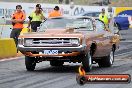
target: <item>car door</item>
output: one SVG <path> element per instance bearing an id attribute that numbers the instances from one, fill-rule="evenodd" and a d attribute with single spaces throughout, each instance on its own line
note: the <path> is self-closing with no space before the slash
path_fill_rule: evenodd
<path id="1" fill-rule="evenodd" d="M 110 40 L 112 35 L 111 34 L 111 33 L 105 30 L 105 26 L 103 22 L 99 20 L 95 20 L 96 32 L 95 40 L 97 45 L 97 49 L 95 53 L 95 56 L 98 57 L 107 56 L 109 54 L 111 47 Z"/>

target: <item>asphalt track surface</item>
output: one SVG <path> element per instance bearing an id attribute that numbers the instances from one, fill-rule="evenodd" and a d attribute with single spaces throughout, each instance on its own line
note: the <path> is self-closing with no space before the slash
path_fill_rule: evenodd
<path id="1" fill-rule="evenodd" d="M 42 62 L 38 64 L 37 65 L 35 71 L 31 72 L 26 71 L 24 63 L 24 57 L 20 57 L 12 60 L 6 60 L 0 61 L 0 88 L 132 88 L 132 83 L 126 84 L 86 84 L 82 86 L 78 85 L 76 81 L 76 76 L 78 73 L 78 68 L 80 64 L 78 63 L 65 63 L 63 67 L 51 67 L 49 64 L 49 62 Z M 120 49 L 116 51 L 115 56 L 115 61 L 113 66 L 108 68 L 99 68 L 97 64 L 93 64 L 93 70 L 87 74 L 128 74 L 132 75 L 132 34 L 132 29 L 129 29 L 131 30 L 121 32 L 123 40 L 120 45 Z"/>

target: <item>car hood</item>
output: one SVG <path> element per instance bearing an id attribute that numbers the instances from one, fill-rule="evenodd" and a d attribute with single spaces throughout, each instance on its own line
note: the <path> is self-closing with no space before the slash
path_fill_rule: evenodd
<path id="1" fill-rule="evenodd" d="M 84 36 L 83 33 L 79 32 L 75 32 L 75 30 L 73 29 L 49 29 L 51 30 L 47 30 L 44 32 L 33 32 L 25 33 L 19 36 L 19 38 L 39 38 L 46 37 L 44 38 L 49 37 L 60 37 L 58 38 L 62 37 L 71 38 L 71 37 L 80 38 Z"/>

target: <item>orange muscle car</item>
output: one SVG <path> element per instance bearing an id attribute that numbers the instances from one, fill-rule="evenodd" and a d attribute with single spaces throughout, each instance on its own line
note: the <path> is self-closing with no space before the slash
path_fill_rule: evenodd
<path id="1" fill-rule="evenodd" d="M 109 25 L 109 28 L 105 26 L 103 22 L 98 19 L 93 18 L 89 17 L 57 17 L 59 18 L 54 18 L 48 19 L 44 22 L 42 22 L 40 26 L 37 31 L 38 32 L 31 32 L 20 35 L 19 38 L 18 48 L 25 56 L 25 62 L 26 68 L 28 71 L 32 71 L 35 69 L 36 63 L 38 63 L 42 61 L 50 61 L 50 65 L 53 66 L 61 66 L 66 62 L 81 62 L 85 71 L 90 71 L 92 68 L 93 61 L 99 64 L 100 67 L 109 67 L 113 64 L 114 60 L 114 53 L 117 48 L 118 48 L 120 40 L 119 39 L 119 34 L 115 33 L 113 24 Z"/>

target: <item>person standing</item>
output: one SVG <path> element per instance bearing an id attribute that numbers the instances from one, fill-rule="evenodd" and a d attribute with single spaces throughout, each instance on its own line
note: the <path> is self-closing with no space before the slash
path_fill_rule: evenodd
<path id="1" fill-rule="evenodd" d="M 99 15 L 99 19 L 104 22 L 105 25 L 108 25 L 108 20 L 109 20 L 108 16 L 105 12 L 105 9 L 103 8 L 101 13 Z"/>
<path id="2" fill-rule="evenodd" d="M 108 8 L 108 15 L 109 23 L 110 21 L 113 17 L 114 12 L 112 7 L 110 5 Z"/>
<path id="3" fill-rule="evenodd" d="M 11 21 L 12 21 L 12 24 L 13 28 L 10 35 L 10 38 L 13 38 L 15 42 L 15 43 L 17 47 L 18 42 L 18 38 L 20 34 L 20 33 L 22 30 L 24 26 L 23 27 L 24 21 L 26 18 L 25 12 L 23 11 L 22 10 L 22 6 L 21 5 L 17 5 L 16 7 L 16 11 L 13 13 Z"/>
<path id="4" fill-rule="evenodd" d="M 54 10 L 50 12 L 48 18 L 57 17 L 62 16 L 60 11 L 58 10 L 60 10 L 59 6 L 55 6 Z"/>
<path id="5" fill-rule="evenodd" d="M 39 27 L 42 22 L 45 18 L 42 12 L 42 9 L 40 4 L 37 4 L 36 6 L 36 10 L 30 14 L 28 18 L 29 18 L 28 27 L 26 28 L 29 28 L 31 24 L 31 28 L 32 30 L 30 31 L 35 32 L 37 31 L 37 27 Z"/>

